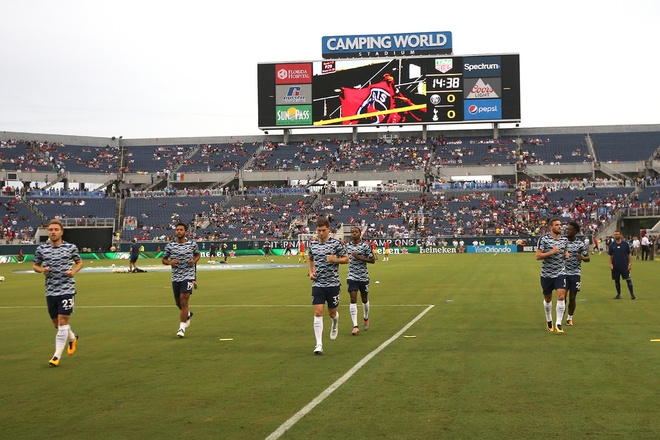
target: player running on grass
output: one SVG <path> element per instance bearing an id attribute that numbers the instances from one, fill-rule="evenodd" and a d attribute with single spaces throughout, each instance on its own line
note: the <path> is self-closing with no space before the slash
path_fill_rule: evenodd
<path id="1" fill-rule="evenodd" d="M 564 266 L 564 260 L 566 256 L 567 241 L 566 237 L 561 237 L 562 223 L 558 218 L 552 218 L 548 224 L 550 228 L 550 232 L 542 236 L 538 241 L 536 253 L 536 260 L 542 260 L 540 279 L 542 290 L 544 297 L 544 308 L 547 324 L 547 330 L 552 333 L 555 329 L 558 334 L 564 333 L 561 325 L 565 311 L 566 279 L 563 274 Z M 557 294 L 555 327 L 553 329 L 552 314 L 552 294 L 555 289 Z"/>
<path id="2" fill-rule="evenodd" d="M 73 355 L 76 350 L 78 335 L 74 334 L 69 323 L 70 316 L 74 310 L 74 302 L 76 290 L 74 275 L 82 269 L 83 264 L 76 245 L 63 241 L 63 223 L 57 219 L 52 219 L 47 226 L 49 241 L 39 246 L 35 251 L 33 268 L 35 272 L 45 275 L 46 293 L 48 312 L 57 331 L 55 353 L 48 362 L 50 366 L 58 366 L 65 346 L 69 355 Z"/>
<path id="3" fill-rule="evenodd" d="M 338 270 L 339 264 L 347 264 L 349 260 L 346 250 L 340 241 L 330 236 L 329 222 L 327 218 L 319 217 L 316 222 L 317 239 L 309 243 L 308 250 L 308 273 L 312 282 L 312 300 L 314 315 L 314 332 L 316 340 L 314 354 L 321 355 L 323 351 L 322 335 L 323 331 L 323 318 L 325 303 L 328 303 L 328 314 L 332 320 L 330 339 L 335 340 L 338 334 L 338 321 L 339 315 L 337 309 L 339 305 L 341 283 Z"/>
<path id="4" fill-rule="evenodd" d="M 179 329 L 176 333 L 178 337 L 183 338 L 187 328 L 190 324 L 193 313 L 189 311 L 189 301 L 196 278 L 196 264 L 200 258 L 200 253 L 196 242 L 187 239 L 187 226 L 183 223 L 177 223 L 175 231 L 175 240 L 167 244 L 163 253 L 162 263 L 172 267 L 172 286 L 176 305 L 180 310 L 180 322 Z"/>
<path id="5" fill-rule="evenodd" d="M 362 231 L 358 226 L 351 226 L 351 241 L 346 245 L 349 258 L 349 262 L 347 280 L 348 289 L 350 297 L 350 314 L 353 325 L 352 335 L 360 334 L 357 319 L 358 313 L 357 296 L 360 291 L 363 308 L 363 315 L 364 331 L 368 330 L 369 324 L 369 314 L 370 304 L 368 299 L 369 287 L 369 276 L 367 267 L 367 263 L 371 264 L 375 263 L 375 259 L 371 245 L 361 239 Z"/>

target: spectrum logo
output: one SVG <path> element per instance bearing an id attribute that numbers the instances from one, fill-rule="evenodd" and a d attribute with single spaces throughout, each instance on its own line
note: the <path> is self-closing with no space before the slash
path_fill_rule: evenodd
<path id="1" fill-rule="evenodd" d="M 464 101 L 465 120 L 483 120 L 500 119 L 502 118 L 501 99 L 481 99 L 477 100 L 468 100 Z"/>

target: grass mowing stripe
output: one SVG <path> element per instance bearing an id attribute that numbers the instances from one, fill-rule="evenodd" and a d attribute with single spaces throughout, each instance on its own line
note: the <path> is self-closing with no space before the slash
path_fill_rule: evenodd
<path id="1" fill-rule="evenodd" d="M 288 420 L 282 424 L 279 428 L 267 437 L 266 440 L 276 440 L 282 435 L 298 421 L 307 414 L 350 378 L 380 352 L 399 337 L 435 306 L 430 305 L 394 335 L 362 359 L 339 379 Z"/>

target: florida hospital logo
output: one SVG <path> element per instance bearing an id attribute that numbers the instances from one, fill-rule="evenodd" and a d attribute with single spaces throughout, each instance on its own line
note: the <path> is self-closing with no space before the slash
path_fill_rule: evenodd
<path id="1" fill-rule="evenodd" d="M 280 68 L 277 73 L 277 77 L 281 80 L 285 80 L 288 76 L 288 73 L 286 69 L 284 68 Z"/>
<path id="2" fill-rule="evenodd" d="M 356 114 L 360 115 L 375 112 L 379 112 L 389 110 L 392 96 L 389 90 L 379 87 L 372 87 L 368 96 L 363 102 L 357 110 Z M 370 123 L 376 124 L 381 123 L 386 119 L 386 115 L 380 114 L 382 115 L 374 115 L 373 117 L 366 120 Z"/>

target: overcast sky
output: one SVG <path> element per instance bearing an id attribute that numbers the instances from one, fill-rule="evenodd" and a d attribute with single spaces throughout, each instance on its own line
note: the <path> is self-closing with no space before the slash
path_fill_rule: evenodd
<path id="1" fill-rule="evenodd" d="M 257 64 L 280 61 L 322 60 L 322 36 L 452 31 L 454 55 L 520 53 L 522 127 L 533 127 L 660 123 L 660 24 L 660 0 L 598 1 L 427 1 L 409 2 L 382 0 L 367 2 L 337 0 L 330 2 L 228 2 L 204 0 L 104 0 L 0 0 L 0 131 L 136 138 L 261 135 L 257 127 Z"/>

